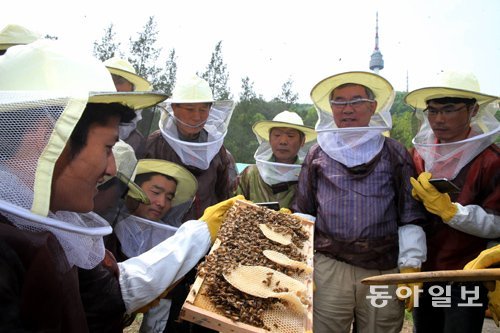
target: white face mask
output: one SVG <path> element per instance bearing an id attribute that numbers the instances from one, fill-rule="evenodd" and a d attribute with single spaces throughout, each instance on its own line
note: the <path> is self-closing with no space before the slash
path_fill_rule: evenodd
<path id="1" fill-rule="evenodd" d="M 176 124 L 176 119 L 173 115 L 173 111 L 169 103 L 166 109 L 163 113 L 159 123 L 159 127 L 163 137 L 175 151 L 185 165 L 193 166 L 202 170 L 208 169 L 212 160 L 222 147 L 223 141 L 227 133 L 227 129 L 235 104 L 231 101 L 217 101 L 212 104 L 208 118 L 203 128 L 207 134 L 207 138 L 206 142 L 191 142 L 180 140 Z"/>
<path id="2" fill-rule="evenodd" d="M 433 178 L 447 178 L 451 180 L 455 178 L 463 167 L 471 161 L 487 147 L 494 143 L 500 132 L 500 123 L 494 116 L 498 108 L 498 101 L 481 106 L 476 116 L 471 119 L 471 130 L 468 138 L 460 141 L 449 143 L 438 143 L 427 118 L 419 108 L 415 113 L 422 122 L 421 128 L 414 138 L 412 142 L 418 153 L 425 162 L 425 169 L 432 174 Z"/>

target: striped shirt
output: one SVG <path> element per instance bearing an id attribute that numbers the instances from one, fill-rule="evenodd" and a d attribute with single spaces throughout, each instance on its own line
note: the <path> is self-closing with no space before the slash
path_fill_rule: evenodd
<path id="1" fill-rule="evenodd" d="M 411 185 L 408 178 L 415 175 L 413 164 L 410 155 L 402 145 L 393 139 L 386 138 L 382 152 L 362 170 L 349 169 L 331 158 L 317 145 L 313 146 L 305 159 L 299 179 L 299 184 L 295 203 L 292 208 L 296 211 L 316 216 L 315 229 L 334 240 L 369 240 L 391 235 L 397 235 L 398 226 L 419 221 L 425 218 L 424 211 L 420 203 L 414 200 L 411 195 Z M 395 169 L 400 169 L 399 174 L 395 174 Z M 399 163 L 400 167 L 394 167 Z"/>

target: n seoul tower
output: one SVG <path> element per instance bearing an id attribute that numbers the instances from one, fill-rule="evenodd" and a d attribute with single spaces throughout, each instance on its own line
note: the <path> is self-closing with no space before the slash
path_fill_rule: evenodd
<path id="1" fill-rule="evenodd" d="M 384 68 L 384 64 L 383 57 L 379 49 L 379 45 L 378 26 L 378 11 L 376 14 L 376 25 L 375 44 L 375 48 L 371 56 L 371 61 L 370 59 L 369 67 L 374 73 L 378 74 L 379 70 L 383 69 Z"/>

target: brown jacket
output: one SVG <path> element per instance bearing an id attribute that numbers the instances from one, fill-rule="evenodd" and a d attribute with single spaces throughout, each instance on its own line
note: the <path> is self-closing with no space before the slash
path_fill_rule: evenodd
<path id="1" fill-rule="evenodd" d="M 77 267 L 70 268 L 66 259 L 64 252 L 57 239 L 50 232 L 33 232 L 20 230 L 4 221 L 0 225 L 0 332 L 89 332 L 84 309 L 80 297 Z"/>

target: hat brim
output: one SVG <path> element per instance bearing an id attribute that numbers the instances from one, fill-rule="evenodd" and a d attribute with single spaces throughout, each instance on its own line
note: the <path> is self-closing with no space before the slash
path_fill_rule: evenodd
<path id="1" fill-rule="evenodd" d="M 164 93 L 152 92 L 90 92 L 88 102 L 93 103 L 102 103 L 106 104 L 113 103 L 119 103 L 135 110 L 147 108 L 155 105 L 165 100 L 168 96 Z"/>
<path id="2" fill-rule="evenodd" d="M 217 101 L 213 99 L 191 100 L 193 99 L 169 99 L 165 102 L 167 102 L 171 104 L 188 104 L 207 103 L 213 103 Z"/>
<path id="3" fill-rule="evenodd" d="M 420 109 L 425 109 L 427 106 L 427 101 L 433 99 L 448 97 L 465 98 L 471 99 L 472 98 L 476 99 L 477 103 L 480 105 L 491 102 L 499 98 L 498 97 L 479 93 L 471 91 L 454 88 L 440 87 L 425 87 L 413 91 L 408 94 L 405 98 L 405 103 L 415 108 Z"/>
<path id="4" fill-rule="evenodd" d="M 149 198 L 145 192 L 135 183 L 128 177 L 122 173 L 118 171 L 116 175 L 116 176 L 120 181 L 128 186 L 128 190 L 127 195 L 136 200 L 144 204 L 148 205 L 151 203 Z"/>
<path id="5" fill-rule="evenodd" d="M 134 85 L 134 91 L 138 92 L 139 91 L 151 91 L 152 87 L 150 83 L 145 79 L 138 75 L 124 70 L 109 66 L 106 66 L 110 73 L 113 74 L 123 77 Z"/>
<path id="6" fill-rule="evenodd" d="M 354 71 L 337 74 L 323 79 L 312 88 L 310 95 L 313 102 L 321 111 L 327 112 L 331 112 L 330 99 L 330 95 L 333 90 L 341 85 L 350 83 L 357 84 L 370 88 L 375 95 L 375 99 L 377 102 L 377 106 L 375 113 L 379 112 L 380 110 L 390 98 L 394 89 L 388 81 L 382 77 L 376 74 L 368 72 L 358 72 Z"/>
<path id="7" fill-rule="evenodd" d="M 194 175 L 185 168 L 175 163 L 163 160 L 155 159 L 143 159 L 138 161 L 136 175 L 152 172 L 154 172 L 170 176 L 176 179 L 177 183 L 175 195 L 172 201 L 172 207 L 173 207 L 186 202 L 194 197 L 197 191 L 198 183 Z"/>
<path id="8" fill-rule="evenodd" d="M 20 45 L 24 45 L 29 43 L 24 43 L 20 42 L 18 43 L 6 43 L 0 44 L 0 51 L 5 50 L 6 50 L 11 47 L 13 46 Z"/>
<path id="9" fill-rule="evenodd" d="M 305 136 L 305 142 L 309 142 L 315 140 L 317 136 L 316 131 L 311 127 L 293 124 L 285 122 L 272 121 L 266 120 L 262 120 L 264 121 L 259 121 L 254 124 L 252 128 L 253 132 L 260 137 L 265 140 L 269 140 L 269 134 L 271 129 L 277 127 L 292 128 L 302 132 Z"/>

